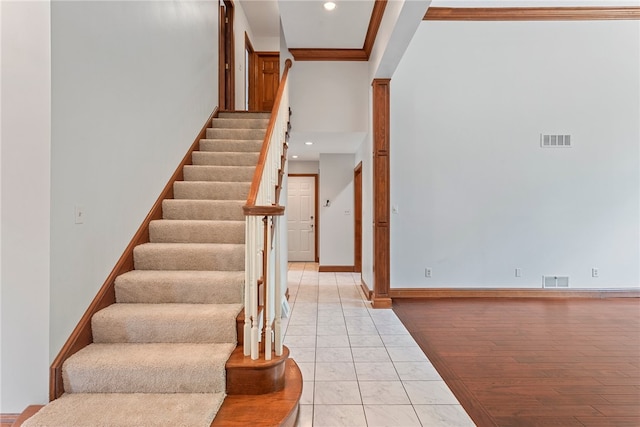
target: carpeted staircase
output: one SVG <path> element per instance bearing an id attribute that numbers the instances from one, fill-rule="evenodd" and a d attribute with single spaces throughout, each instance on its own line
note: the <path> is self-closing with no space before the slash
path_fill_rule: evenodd
<path id="1" fill-rule="evenodd" d="M 225 364 L 236 345 L 236 318 L 242 308 L 244 277 L 244 218 L 242 207 L 245 203 L 269 118 L 269 113 L 229 113 L 219 113 L 192 158 L 193 165 L 184 166 L 184 180 L 174 183 L 174 198 L 163 201 L 163 219 L 151 222 L 149 229 L 150 242 L 134 248 L 135 269 L 118 277 L 115 285 L 116 303 L 96 313 L 92 319 L 93 343 L 70 357 L 63 365 L 64 395 L 47 405 L 22 425 L 26 427 L 85 426 L 209 426 L 225 397 Z"/>

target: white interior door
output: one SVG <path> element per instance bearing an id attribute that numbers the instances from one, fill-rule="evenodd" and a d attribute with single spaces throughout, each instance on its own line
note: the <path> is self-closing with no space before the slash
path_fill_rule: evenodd
<path id="1" fill-rule="evenodd" d="M 306 261 L 311 262 L 315 261 L 315 177 L 311 176 L 288 176 L 288 203 L 287 207 L 288 229 L 288 257 L 289 261 Z"/>

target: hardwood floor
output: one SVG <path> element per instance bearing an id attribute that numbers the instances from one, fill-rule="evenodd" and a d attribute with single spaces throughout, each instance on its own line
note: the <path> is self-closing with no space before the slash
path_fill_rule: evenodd
<path id="1" fill-rule="evenodd" d="M 579 299 L 452 298 L 416 300 L 394 299 L 393 309 L 478 426 L 511 426 L 516 427 L 539 426 L 621 426 L 640 427 L 640 298 Z"/>

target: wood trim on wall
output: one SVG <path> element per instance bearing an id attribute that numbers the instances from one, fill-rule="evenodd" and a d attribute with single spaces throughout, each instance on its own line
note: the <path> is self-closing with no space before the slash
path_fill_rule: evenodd
<path id="1" fill-rule="evenodd" d="M 373 137 L 373 192 L 374 196 L 373 205 L 373 216 L 374 228 L 373 245 L 374 285 L 372 303 L 374 308 L 391 308 L 392 302 L 389 294 L 390 284 L 390 144 L 390 79 L 374 79 L 372 84 L 373 90 L 373 115 L 372 119 Z"/>
<path id="2" fill-rule="evenodd" d="M 49 399 L 53 400 L 61 396 L 64 392 L 62 373 L 62 365 L 72 355 L 93 342 L 91 323 L 92 316 L 98 311 L 110 305 L 115 303 L 115 277 L 134 269 L 133 250 L 137 245 L 149 242 L 149 225 L 152 220 L 162 219 L 162 200 L 173 198 L 173 182 L 183 180 L 183 166 L 192 164 L 191 154 L 197 150 L 200 139 L 206 138 L 206 129 L 211 126 L 211 120 L 218 115 L 218 108 L 216 108 L 209 117 L 161 193 L 118 261 L 58 354 L 50 368 L 50 378 Z"/>
<path id="3" fill-rule="evenodd" d="M 364 43 L 362 48 L 337 49 L 325 48 L 290 48 L 289 50 L 296 61 L 368 61 L 383 17 L 386 6 L 388 0 L 375 0 Z"/>
<path id="4" fill-rule="evenodd" d="M 318 272 L 354 272 L 354 266 L 334 266 L 328 265 L 322 266 L 321 264 L 318 268 Z"/>
<path id="5" fill-rule="evenodd" d="M 225 4 L 220 6 L 220 12 L 218 57 L 219 63 L 219 73 L 218 77 L 219 81 L 219 108 L 223 111 L 231 111 L 235 110 L 235 45 L 233 25 L 234 25 L 234 4 L 232 0 L 223 0 Z"/>
<path id="6" fill-rule="evenodd" d="M 359 163 L 354 170 L 354 272 L 362 272 L 362 162 Z"/>
<path id="7" fill-rule="evenodd" d="M 364 293 L 367 300 L 371 301 L 371 299 L 373 295 L 373 291 L 371 290 L 370 289 L 362 277 L 361 278 L 361 288 Z"/>
<path id="8" fill-rule="evenodd" d="M 287 176 L 294 177 L 314 177 L 314 190 L 315 194 L 314 207 L 314 241 L 315 263 L 319 262 L 319 244 L 318 240 L 319 234 L 319 174 L 301 174 L 291 173 Z"/>
<path id="9" fill-rule="evenodd" d="M 581 20 L 640 20 L 640 7 L 542 7 L 468 8 L 430 7 L 427 11 L 423 19 L 428 20 L 480 21 L 529 21 L 552 20 L 556 21 Z"/>
<path id="10" fill-rule="evenodd" d="M 640 290 L 636 289 L 544 289 L 538 288 L 517 289 L 513 288 L 505 289 L 490 288 L 492 289 L 464 288 L 457 289 L 449 288 L 392 288 L 389 293 L 392 298 L 508 298 L 614 298 L 640 298 Z"/>
<path id="11" fill-rule="evenodd" d="M 367 61 L 368 59 L 366 54 L 363 49 L 356 49 L 358 48 L 348 49 L 314 48 L 290 48 L 289 50 L 296 61 Z"/>
<path id="12" fill-rule="evenodd" d="M 364 43 L 363 46 L 363 50 L 367 56 L 367 60 L 369 59 L 372 49 L 376 39 L 377 35 L 384 13 L 387 4 L 387 0 L 377 0 L 374 4 Z"/>
<path id="13" fill-rule="evenodd" d="M 256 91 L 258 71 L 256 62 L 256 56 L 255 51 L 248 35 L 245 30 L 245 50 L 248 54 L 249 61 L 245 65 L 247 68 L 245 72 L 248 76 L 248 103 L 247 108 L 249 111 L 253 111 L 257 110 L 256 105 Z"/>

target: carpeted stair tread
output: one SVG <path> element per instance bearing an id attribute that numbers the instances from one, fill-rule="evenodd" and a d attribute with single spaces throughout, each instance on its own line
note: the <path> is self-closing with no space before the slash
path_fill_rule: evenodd
<path id="1" fill-rule="evenodd" d="M 271 116 L 271 112 L 240 111 L 222 111 L 218 113 L 218 118 L 264 118 L 269 119 Z"/>
<path id="2" fill-rule="evenodd" d="M 218 152 L 196 151 L 192 153 L 192 161 L 194 165 L 206 165 L 229 166 L 256 166 L 259 156 L 259 152 Z"/>
<path id="3" fill-rule="evenodd" d="M 243 299 L 244 279 L 244 271 L 173 271 L 133 270 L 117 277 L 115 283 L 116 301 L 120 303 L 171 303 L 210 304 L 214 303 L 225 304 L 242 303 Z"/>
<path id="4" fill-rule="evenodd" d="M 246 200 L 189 200 L 167 199 L 162 203 L 163 218 L 170 220 L 176 219 L 185 220 L 227 220 L 244 221 L 245 217 L 243 211 L 243 206 L 246 204 Z"/>
<path id="5" fill-rule="evenodd" d="M 245 244 L 179 243 L 147 243 L 134 247 L 134 266 L 136 270 L 205 270 L 240 271 L 244 270 Z"/>
<path id="6" fill-rule="evenodd" d="M 261 129 L 264 131 L 268 126 L 270 118 L 247 118 L 241 117 L 221 118 L 219 117 L 212 120 L 212 128 L 232 128 L 255 129 Z"/>
<path id="7" fill-rule="evenodd" d="M 22 427 L 68 427 L 72 426 L 91 427 L 164 427 L 168 426 L 209 427 L 220 407 L 225 396 L 223 392 L 216 393 L 84 393 L 66 394 L 47 405 L 24 423 Z"/>
<path id="8" fill-rule="evenodd" d="M 224 153 L 231 152 L 260 152 L 263 144 L 263 140 L 237 140 L 215 139 L 200 139 L 200 151 L 207 152 L 220 152 Z"/>
<path id="9" fill-rule="evenodd" d="M 255 171 L 255 166 L 219 166 L 197 165 L 187 165 L 183 168 L 184 180 L 187 181 L 202 181 L 235 182 L 251 182 Z"/>
<path id="10" fill-rule="evenodd" d="M 245 221 L 231 221 L 179 220 L 155 220 L 150 223 L 149 232 L 150 242 L 155 243 L 234 243 L 241 244 L 245 243 Z"/>
<path id="11" fill-rule="evenodd" d="M 206 130 L 205 139 L 223 139 L 246 140 L 263 140 L 265 136 L 265 129 L 230 129 L 226 128 L 222 129 L 218 128 L 208 128 Z"/>
<path id="12" fill-rule="evenodd" d="M 92 327 L 93 339 L 95 343 L 232 343 L 237 343 L 236 326 L 236 317 L 243 307 L 239 304 L 127 304 L 119 303 L 110 305 L 96 313 L 92 318 Z"/>
<path id="13" fill-rule="evenodd" d="M 108 344 L 98 344 L 94 343 L 77 352 L 66 361 L 63 366 L 64 389 L 68 393 L 214 393 L 226 391 L 225 376 L 225 365 L 236 344 L 153 343 L 147 344 L 128 343 Z"/>
<path id="14" fill-rule="evenodd" d="M 176 181 L 173 187 L 175 199 L 206 200 L 239 200 L 247 198 L 251 184 L 250 182 L 218 182 L 196 181 Z"/>

